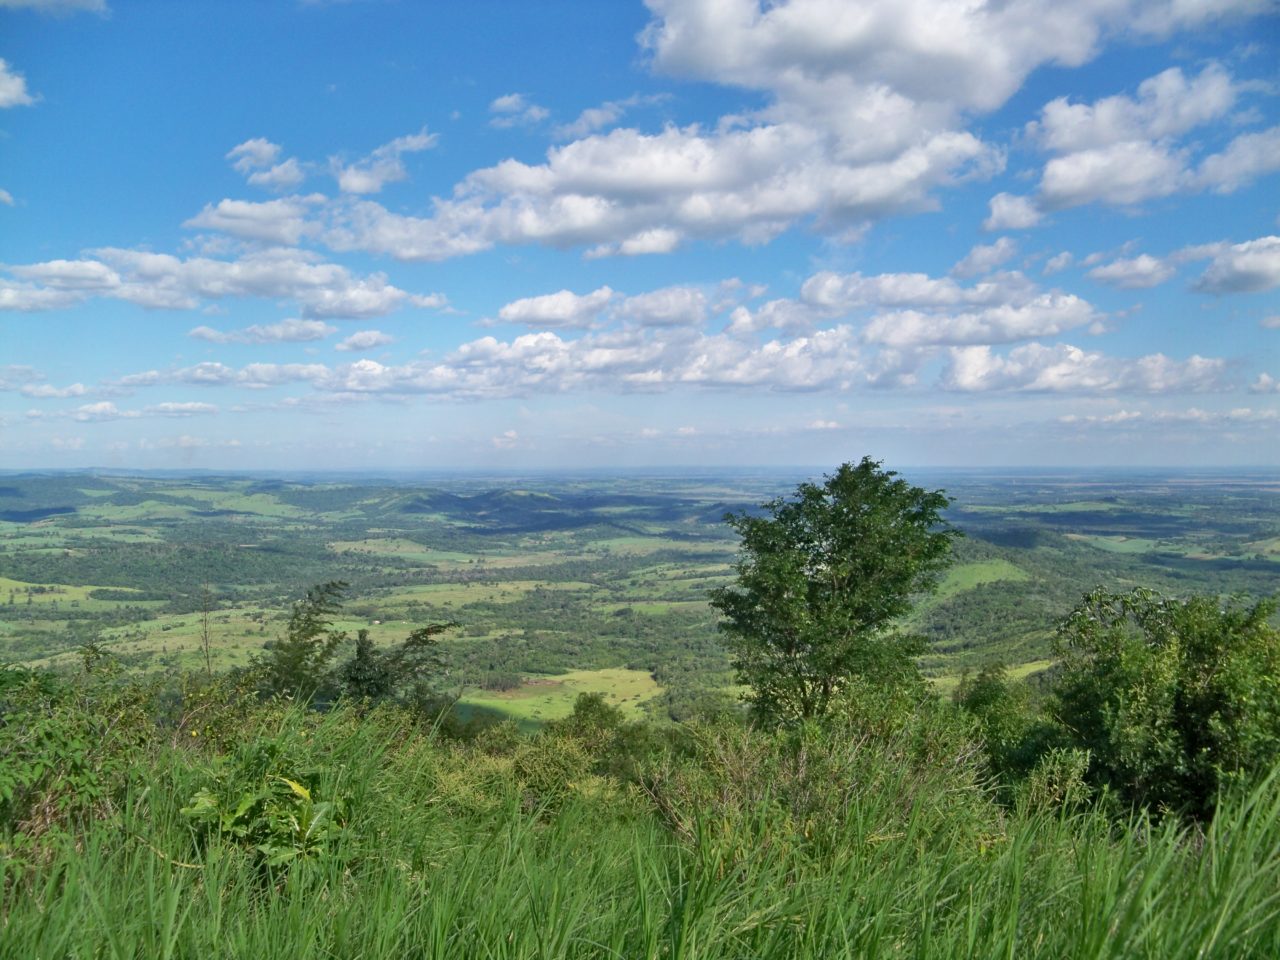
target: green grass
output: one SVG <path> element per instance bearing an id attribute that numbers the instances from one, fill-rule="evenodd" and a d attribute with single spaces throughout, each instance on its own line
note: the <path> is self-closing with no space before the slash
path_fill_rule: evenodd
<path id="1" fill-rule="evenodd" d="M 1073 539 L 1110 552 L 1129 554 L 1145 553 L 1161 547 L 1159 541 L 1147 538 L 1131 537 L 1120 535 L 1095 535 L 1067 534 L 1068 539 Z"/>
<path id="2" fill-rule="evenodd" d="M 465 692 L 460 702 L 466 706 L 479 707 L 518 721 L 527 729 L 552 720 L 561 719 L 572 713 L 574 703 L 580 693 L 602 693 L 607 701 L 620 708 L 629 716 L 640 716 L 640 704 L 661 694 L 661 688 L 645 670 L 611 669 L 573 671 L 553 676 L 530 678 L 517 690 L 501 692 L 473 690 Z"/>
<path id="3" fill-rule="evenodd" d="M 62 608 L 96 612 L 116 609 L 122 606 L 155 606 L 163 601 L 99 600 L 89 596 L 92 591 L 102 589 L 129 592 L 139 592 L 127 588 L 58 584 L 35 584 L 0 576 L 0 617 L 4 617 L 4 612 L 12 597 L 12 606 L 26 608 L 30 599 L 30 606 L 45 608 Z"/>
<path id="4" fill-rule="evenodd" d="M 472 958 L 665 958 L 673 960 L 724 958 L 985 958 L 1262 960 L 1280 955 L 1280 797 L 1274 779 L 1245 800 L 1230 801 L 1204 836 L 1169 823 L 1114 823 L 1099 815 L 1004 811 L 979 801 L 968 823 L 942 772 L 897 770 L 893 756 L 865 742 L 849 745 L 846 757 L 814 749 L 866 783 L 815 779 L 813 788 L 850 799 L 842 814 L 816 822 L 792 821 L 786 794 L 759 769 L 735 770 L 715 760 L 754 762 L 733 737 L 709 738 L 699 760 L 672 760 L 673 770 L 723 785 L 724 795 L 700 808 L 678 793 L 664 793 L 664 806 L 584 769 L 574 748 L 550 740 L 490 751 L 437 743 L 408 725 L 338 712 L 328 717 L 246 715 L 227 757 L 266 757 L 266 776 L 304 778 L 316 800 L 345 799 L 348 828 L 324 852 L 281 868 L 265 869 L 252 847 L 227 836 L 199 844 L 181 810 L 210 780 L 212 753 L 181 739 L 139 758 L 138 781 L 80 828 L 54 826 L 24 844 L 0 846 L 0 955 L 9 958 Z M 735 806 L 732 796 L 748 785 L 753 801 Z"/>
<path id="5" fill-rule="evenodd" d="M 1025 581 L 1031 578 L 1024 570 L 1004 559 L 992 559 L 961 564 L 950 568 L 931 597 L 940 600 L 987 583 L 1003 581 Z"/>

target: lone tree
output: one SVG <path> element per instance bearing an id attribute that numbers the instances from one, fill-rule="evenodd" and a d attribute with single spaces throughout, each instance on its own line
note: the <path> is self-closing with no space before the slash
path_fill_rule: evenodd
<path id="1" fill-rule="evenodd" d="M 845 463 L 822 484 L 802 483 L 791 500 L 779 498 L 762 505 L 764 515 L 728 514 L 725 521 L 742 536 L 735 586 L 713 590 L 710 604 L 725 616 L 720 628 L 728 637 L 739 681 L 750 686 L 749 701 L 760 720 L 783 723 L 824 716 L 837 692 L 853 677 L 894 684 L 918 675 L 913 658 L 923 649 L 922 639 L 893 633 L 893 623 L 910 610 L 913 596 L 931 587 L 949 561 L 951 540 L 960 535 L 939 514 L 951 501 L 943 492 L 914 487 L 866 456 L 856 465 Z"/>

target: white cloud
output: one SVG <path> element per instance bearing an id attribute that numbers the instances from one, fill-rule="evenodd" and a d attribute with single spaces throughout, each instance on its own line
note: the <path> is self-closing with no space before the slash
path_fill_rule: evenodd
<path id="1" fill-rule="evenodd" d="M 248 176 L 247 181 L 250 185 L 259 186 L 275 191 L 282 191 L 295 188 L 303 182 L 307 176 L 296 158 L 289 158 L 281 163 L 274 165 L 268 169 L 254 172 Z"/>
<path id="2" fill-rule="evenodd" d="M 82 422 L 99 422 L 127 418 L 135 418 L 140 415 L 137 411 L 120 411 L 112 401 L 101 401 L 94 403 L 82 405 L 70 413 L 71 419 Z"/>
<path id="3" fill-rule="evenodd" d="M 1017 196 L 1002 192 L 992 197 L 989 202 L 989 216 L 983 221 L 983 229 L 989 231 L 1012 230 L 1026 229 L 1037 225 L 1043 216 L 1031 198 L 1023 196 Z"/>
<path id="4" fill-rule="evenodd" d="M 663 326 L 700 325 L 705 321 L 707 312 L 707 298 L 701 290 L 687 286 L 675 286 L 625 298 L 616 311 L 619 316 L 635 320 L 644 326 Z"/>
<path id="5" fill-rule="evenodd" d="M 1135 426 L 1144 430 L 1154 427 L 1169 425 L 1175 426 L 1188 425 L 1219 427 L 1246 424 L 1264 424 L 1280 420 L 1280 410 L 1257 410 L 1250 408 L 1235 408 L 1225 411 L 1208 411 L 1194 406 L 1183 410 L 1154 410 L 1150 411 L 1122 410 L 1111 414 L 1097 415 L 1067 415 L 1057 418 L 1063 425 L 1083 425 L 1116 428 Z"/>
<path id="6" fill-rule="evenodd" d="M 79 292 L 37 286 L 32 284 L 16 283 L 0 278 L 0 311 L 35 312 L 63 308 L 73 305 L 84 298 Z"/>
<path id="7" fill-rule="evenodd" d="M 444 296 L 411 294 L 390 284 L 382 273 L 357 278 L 341 265 L 323 262 L 316 255 L 299 250 L 267 249 L 231 261 L 200 257 L 182 259 L 171 255 L 116 248 L 104 248 L 91 252 L 96 259 L 50 261 L 7 268 L 24 283 L 0 279 L 0 309 L 35 311 L 67 307 L 95 295 L 120 299 L 148 307 L 171 309 L 195 309 L 204 303 L 234 296 L 297 300 L 308 320 L 339 318 L 370 318 L 384 315 L 403 306 L 440 307 L 446 303 Z"/>
<path id="8" fill-rule="evenodd" d="M 498 449 L 509 449 L 515 447 L 519 439 L 519 435 L 517 431 L 513 430 L 507 430 L 501 434 L 491 438 L 491 442 L 492 446 Z"/>
<path id="9" fill-rule="evenodd" d="M 1205 157 L 1196 166 L 1194 159 L 1199 145 L 1178 140 L 1198 126 L 1225 119 L 1235 105 L 1241 88 L 1220 65 L 1210 64 L 1195 78 L 1187 78 L 1179 68 L 1171 68 L 1141 83 L 1136 97 L 1111 96 L 1089 104 L 1072 103 L 1061 97 L 1044 106 L 1040 119 L 1028 125 L 1028 136 L 1055 155 L 1044 167 L 1039 186 L 1038 206 L 1052 210 L 1098 202 L 1126 207 L 1178 193 L 1208 189 L 1227 194 L 1280 167 L 1280 128 L 1238 135 L 1222 152 Z"/>
<path id="10" fill-rule="evenodd" d="M 226 159 L 230 160 L 234 169 L 244 174 L 274 165 L 282 149 L 279 145 L 262 138 L 253 138 L 235 146 L 226 155 Z"/>
<path id="11" fill-rule="evenodd" d="M 941 384 L 948 389 L 971 392 L 984 391 L 1066 392 L 1105 393 L 1161 393 L 1203 391 L 1222 388 L 1226 365 L 1223 359 L 1193 356 L 1184 361 L 1176 361 L 1158 353 L 1131 360 L 1112 357 L 1066 344 L 1048 346 L 1032 343 L 1011 349 L 1005 356 L 995 354 L 989 346 L 952 347 Z"/>
<path id="12" fill-rule="evenodd" d="M 61 399 L 86 395 L 89 390 L 81 383 L 75 383 L 63 388 L 56 388 L 51 385 L 43 383 L 39 384 L 27 384 L 21 387 L 20 392 L 25 396 L 35 398 Z"/>
<path id="13" fill-rule="evenodd" d="M 1097 315 L 1089 303 L 1073 295 L 1053 293 L 1040 295 L 1023 304 L 993 306 L 981 311 L 952 315 L 903 311 L 878 315 L 866 325 L 864 337 L 868 342 L 884 344 L 895 348 L 939 344 L 993 344 L 1053 335 L 1096 322 Z"/>
<path id="14" fill-rule="evenodd" d="M 1268 236 L 1225 247 L 1214 255 L 1210 265 L 1194 285 L 1197 291 L 1218 294 L 1260 292 L 1280 286 L 1280 236 Z"/>
<path id="15" fill-rule="evenodd" d="M 0 109 L 34 104 L 35 100 L 27 90 L 25 78 L 22 74 L 12 69 L 4 59 L 0 58 Z"/>
<path id="16" fill-rule="evenodd" d="M 951 274 L 961 277 L 969 277 L 989 273 L 1016 255 L 1018 249 L 1016 241 L 1003 236 L 991 245 L 975 245 L 965 257 L 952 268 Z"/>
<path id="17" fill-rule="evenodd" d="M 100 13 L 106 13 L 108 9 L 105 0 L 0 0 L 0 9 L 30 9 L 45 13 L 56 15 L 67 14 L 76 11 L 84 11 Z"/>
<path id="18" fill-rule="evenodd" d="M 324 239 L 336 249 L 360 249 L 408 260 L 438 260 L 488 249 L 498 243 L 538 243 L 556 246 L 593 245 L 595 255 L 668 252 L 687 237 L 735 237 L 752 244 L 766 241 L 801 218 L 816 216 L 835 223 L 930 207 L 932 189 L 990 170 L 996 154 L 969 133 L 939 133 L 887 160 L 855 165 L 836 162 L 828 154 L 830 145 L 823 133 L 794 125 L 771 125 L 705 134 L 697 127 L 669 128 L 654 136 L 621 129 L 549 150 L 547 164 L 533 166 L 512 160 L 470 174 L 449 199 L 435 199 L 432 217 L 398 216 L 369 201 L 342 210 Z"/>
<path id="19" fill-rule="evenodd" d="M 1228 194 L 1236 191 L 1261 176 L 1280 170 L 1280 125 L 1261 132 L 1242 134 L 1233 139 L 1224 151 L 1205 158 L 1198 169 L 1197 178 L 1200 185 L 1217 193 Z"/>
<path id="20" fill-rule="evenodd" d="M 1260 326 L 1267 329 L 1280 329 L 1280 314 L 1264 317 L 1260 322 Z"/>
<path id="21" fill-rule="evenodd" d="M 25 385 L 41 382 L 45 376 L 35 368 L 27 365 L 11 364 L 0 365 L 0 390 L 7 391 L 18 389 Z"/>
<path id="22" fill-rule="evenodd" d="M 557 139 L 574 139 L 589 135 L 617 123 L 627 111 L 634 107 L 651 105 L 670 99 L 667 95 L 649 95 L 651 96 L 636 95 L 622 100 L 606 101 L 599 106 L 585 109 L 573 122 L 556 127 L 554 133 Z"/>
<path id="23" fill-rule="evenodd" d="M 325 200 L 319 193 L 307 196 L 296 196 L 260 202 L 223 199 L 216 204 L 206 204 L 200 213 L 184 222 L 183 227 L 215 230 L 243 239 L 283 245 L 295 245 L 304 237 L 315 234 L 320 228 L 306 219 L 311 208 Z"/>
<path id="24" fill-rule="evenodd" d="M 1266 373 L 1261 373 L 1255 381 L 1250 386 L 1250 392 L 1257 393 L 1280 393 L 1280 381 Z"/>
<path id="25" fill-rule="evenodd" d="M 1193 182 L 1186 166 L 1187 156 L 1167 145 L 1140 141 L 1129 141 L 1077 152 L 1051 159 L 1045 166 L 1039 186 L 1042 204 L 1049 209 L 1058 209 L 1099 202 L 1122 206 L 1129 206 L 1177 192 Z"/>
<path id="26" fill-rule="evenodd" d="M 1171 68 L 1139 84 L 1136 99 L 1121 95 L 1108 97 L 1091 104 L 1072 104 L 1065 97 L 1053 100 L 1043 108 L 1040 120 L 1028 125 L 1028 133 L 1053 152 L 1066 153 L 1103 149 L 1125 142 L 1161 140 L 1183 134 L 1198 126 L 1225 116 L 1235 103 L 1238 89 L 1222 67 L 1211 63 L 1195 79 L 1188 80 L 1179 67 Z"/>
<path id="27" fill-rule="evenodd" d="M 1063 251 L 1051 257 L 1046 262 L 1042 272 L 1047 276 L 1058 273 L 1070 267 L 1074 261 L 1073 255 L 1069 252 Z"/>
<path id="28" fill-rule="evenodd" d="M 288 319 L 276 323 L 264 325 L 253 325 L 239 330 L 221 331 L 205 326 L 199 326 L 189 331 L 188 336 L 216 343 L 235 343 L 258 344 L 287 342 L 291 343 L 321 340 L 336 332 L 337 328 L 320 321 L 310 320 Z"/>
<path id="29" fill-rule="evenodd" d="M 605 286 L 582 296 L 565 289 L 552 294 L 519 299 L 507 304 L 500 309 L 499 316 L 503 321 L 534 326 L 561 328 L 588 328 L 598 317 L 613 296 L 613 290 Z"/>
<path id="30" fill-rule="evenodd" d="M 523 93 L 511 93 L 496 98 L 490 103 L 489 108 L 491 114 L 490 125 L 496 128 L 504 129 L 520 125 L 531 125 L 539 123 L 549 116 L 549 110 L 532 102 Z"/>
<path id="31" fill-rule="evenodd" d="M 8 206 L 14 206 L 14 199 L 11 193 L 4 189 L 0 189 L 0 204 Z"/>
<path id="32" fill-rule="evenodd" d="M 360 352 L 373 349 L 393 343 L 396 338 L 377 330 L 366 330 L 357 332 L 335 345 L 335 350 L 347 352 Z"/>
<path id="33" fill-rule="evenodd" d="M 855 308 L 868 306 L 929 308 L 995 304 L 1024 301 L 1026 297 L 1035 293 L 1036 288 L 1019 273 L 1005 273 L 964 288 L 950 277 L 934 278 L 922 273 L 891 273 L 866 276 L 859 273 L 845 274 L 823 271 L 807 279 L 801 289 L 801 302 L 833 315 Z"/>
<path id="34" fill-rule="evenodd" d="M 377 148 L 367 156 L 352 164 L 344 166 L 338 158 L 331 158 L 330 163 L 340 189 L 343 193 L 367 194 L 380 192 L 387 183 L 405 180 L 408 175 L 402 159 L 405 154 L 420 152 L 433 148 L 439 139 L 437 134 L 428 133 L 425 127 L 417 133 L 397 138 Z"/>
<path id="35" fill-rule="evenodd" d="M 214 414 L 218 413 L 218 407 L 213 404 L 201 402 L 164 402 L 146 407 L 143 411 L 144 415 L 170 417 L 187 417 Z"/>
<path id="36" fill-rule="evenodd" d="M 1094 279 L 1122 289 L 1141 289 L 1153 287 L 1165 282 L 1175 274 L 1176 270 L 1169 262 L 1145 254 L 1133 258 L 1115 260 L 1108 264 L 1096 267 L 1089 271 L 1088 275 Z"/>

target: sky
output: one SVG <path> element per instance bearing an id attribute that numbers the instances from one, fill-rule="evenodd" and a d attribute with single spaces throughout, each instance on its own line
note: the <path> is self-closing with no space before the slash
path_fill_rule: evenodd
<path id="1" fill-rule="evenodd" d="M 0 468 L 411 470 L 835 465 L 867 454 L 892 466 L 1280 466 L 1280 4 L 1273 0 L 546 0 L 519 2 L 0 0 Z"/>

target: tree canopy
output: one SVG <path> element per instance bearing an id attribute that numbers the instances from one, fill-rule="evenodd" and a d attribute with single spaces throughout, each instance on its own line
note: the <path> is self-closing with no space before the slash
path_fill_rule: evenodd
<path id="1" fill-rule="evenodd" d="M 748 697 L 759 719 L 782 722 L 822 716 L 847 680 L 858 677 L 878 682 L 899 682 L 919 675 L 914 662 L 923 642 L 893 632 L 893 625 L 912 608 L 913 597 L 932 586 L 949 561 L 951 539 L 960 535 L 940 517 L 950 501 L 942 490 L 930 491 L 912 485 L 865 456 L 857 465 L 846 463 L 820 483 L 801 483 L 791 499 L 778 498 L 762 505 L 761 516 L 746 512 L 728 515 L 725 521 L 742 536 L 735 585 L 713 590 L 711 603 L 720 613 L 740 682 L 750 686 Z"/>
<path id="2" fill-rule="evenodd" d="M 1204 819 L 1211 815 L 1221 790 L 1235 783 L 1249 784 L 1280 761 L 1280 632 L 1268 622 L 1276 609 L 1275 601 L 1262 601 L 1250 607 L 1223 603 L 1216 597 L 1167 598 L 1145 588 L 1116 594 L 1100 589 L 1088 595 L 1060 627 L 1057 647 L 1062 669 L 1054 690 L 1053 711 L 1076 745 L 1089 749 L 1091 778 L 1133 804 L 1179 811 Z"/>

